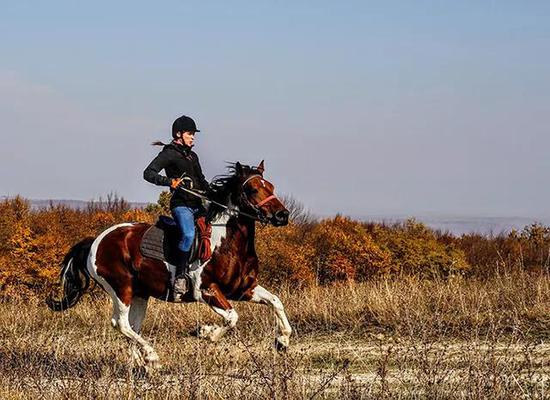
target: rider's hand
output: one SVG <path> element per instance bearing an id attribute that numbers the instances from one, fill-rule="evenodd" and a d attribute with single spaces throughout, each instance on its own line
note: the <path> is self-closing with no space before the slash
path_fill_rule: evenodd
<path id="1" fill-rule="evenodd" d="M 181 178 L 176 178 L 178 179 L 172 179 L 171 182 L 170 187 L 173 189 L 177 189 L 177 187 L 181 184 L 182 180 Z"/>
<path id="2" fill-rule="evenodd" d="M 187 189 L 193 189 L 193 183 L 191 178 L 186 176 L 182 178 L 181 186 Z"/>

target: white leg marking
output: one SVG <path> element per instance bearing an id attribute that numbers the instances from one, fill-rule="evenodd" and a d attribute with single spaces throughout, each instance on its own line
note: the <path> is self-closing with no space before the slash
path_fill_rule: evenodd
<path id="1" fill-rule="evenodd" d="M 120 311 L 113 316 L 116 321 L 116 326 L 122 334 L 139 344 L 144 354 L 144 358 L 147 363 L 156 363 L 159 361 L 159 357 L 151 345 L 137 333 L 132 329 L 129 320 L 130 307 L 126 305 L 116 297 L 112 301 L 118 305 L 115 308 Z"/>
<path id="2" fill-rule="evenodd" d="M 228 330 L 234 328 L 236 325 L 238 320 L 238 316 L 237 312 L 233 309 L 225 310 L 214 306 L 210 306 L 212 310 L 224 318 L 224 326 L 221 327 L 216 325 L 205 325 L 200 328 L 199 333 L 199 337 L 203 337 L 208 338 L 213 342 L 217 342 Z"/>
<path id="3" fill-rule="evenodd" d="M 284 307 L 279 298 L 268 291 L 268 290 L 261 286 L 257 286 L 253 292 L 253 296 L 251 300 L 253 302 L 271 305 L 275 313 L 276 317 L 278 331 L 280 334 L 277 338 L 278 343 L 284 347 L 289 347 L 289 339 L 292 332 L 292 329 L 285 313 Z"/>

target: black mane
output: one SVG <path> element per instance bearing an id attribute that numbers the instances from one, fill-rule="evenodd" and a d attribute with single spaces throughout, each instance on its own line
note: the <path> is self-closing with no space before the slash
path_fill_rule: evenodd
<path id="1" fill-rule="evenodd" d="M 255 167 L 251 167 L 247 165 L 241 165 L 243 176 L 239 176 L 237 169 L 237 163 L 228 163 L 227 168 L 228 173 L 215 176 L 210 183 L 210 191 L 209 195 L 210 199 L 225 205 L 230 197 L 233 205 L 236 205 L 240 191 L 241 178 L 256 174 L 261 174 Z M 207 219 L 210 221 L 215 220 L 225 209 L 212 203 L 208 211 Z"/>

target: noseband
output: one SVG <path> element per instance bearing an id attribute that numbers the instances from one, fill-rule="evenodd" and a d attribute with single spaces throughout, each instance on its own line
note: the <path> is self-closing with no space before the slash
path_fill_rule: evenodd
<path id="1" fill-rule="evenodd" d="M 251 180 L 255 178 L 259 178 L 261 180 L 262 186 L 265 186 L 263 178 L 261 175 L 256 174 L 249 177 L 242 183 L 242 192 L 241 196 L 245 203 L 256 212 L 257 216 L 260 221 L 264 222 L 267 220 L 261 211 L 260 207 L 266 204 L 270 201 L 278 198 L 273 194 L 272 194 L 256 204 L 252 204 L 245 192 L 244 188 L 247 183 Z"/>

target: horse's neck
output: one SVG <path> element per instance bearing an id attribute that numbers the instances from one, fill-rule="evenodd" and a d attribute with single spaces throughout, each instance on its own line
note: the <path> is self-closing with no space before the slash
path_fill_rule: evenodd
<path id="1" fill-rule="evenodd" d="M 212 238 L 213 250 L 220 245 L 223 239 L 231 241 L 236 240 L 246 240 L 246 247 L 248 251 L 254 251 L 255 223 L 254 221 L 250 219 L 226 210 L 220 214 L 211 222 L 212 228 Z M 233 210 L 237 209 L 228 203 L 230 208 Z"/>

